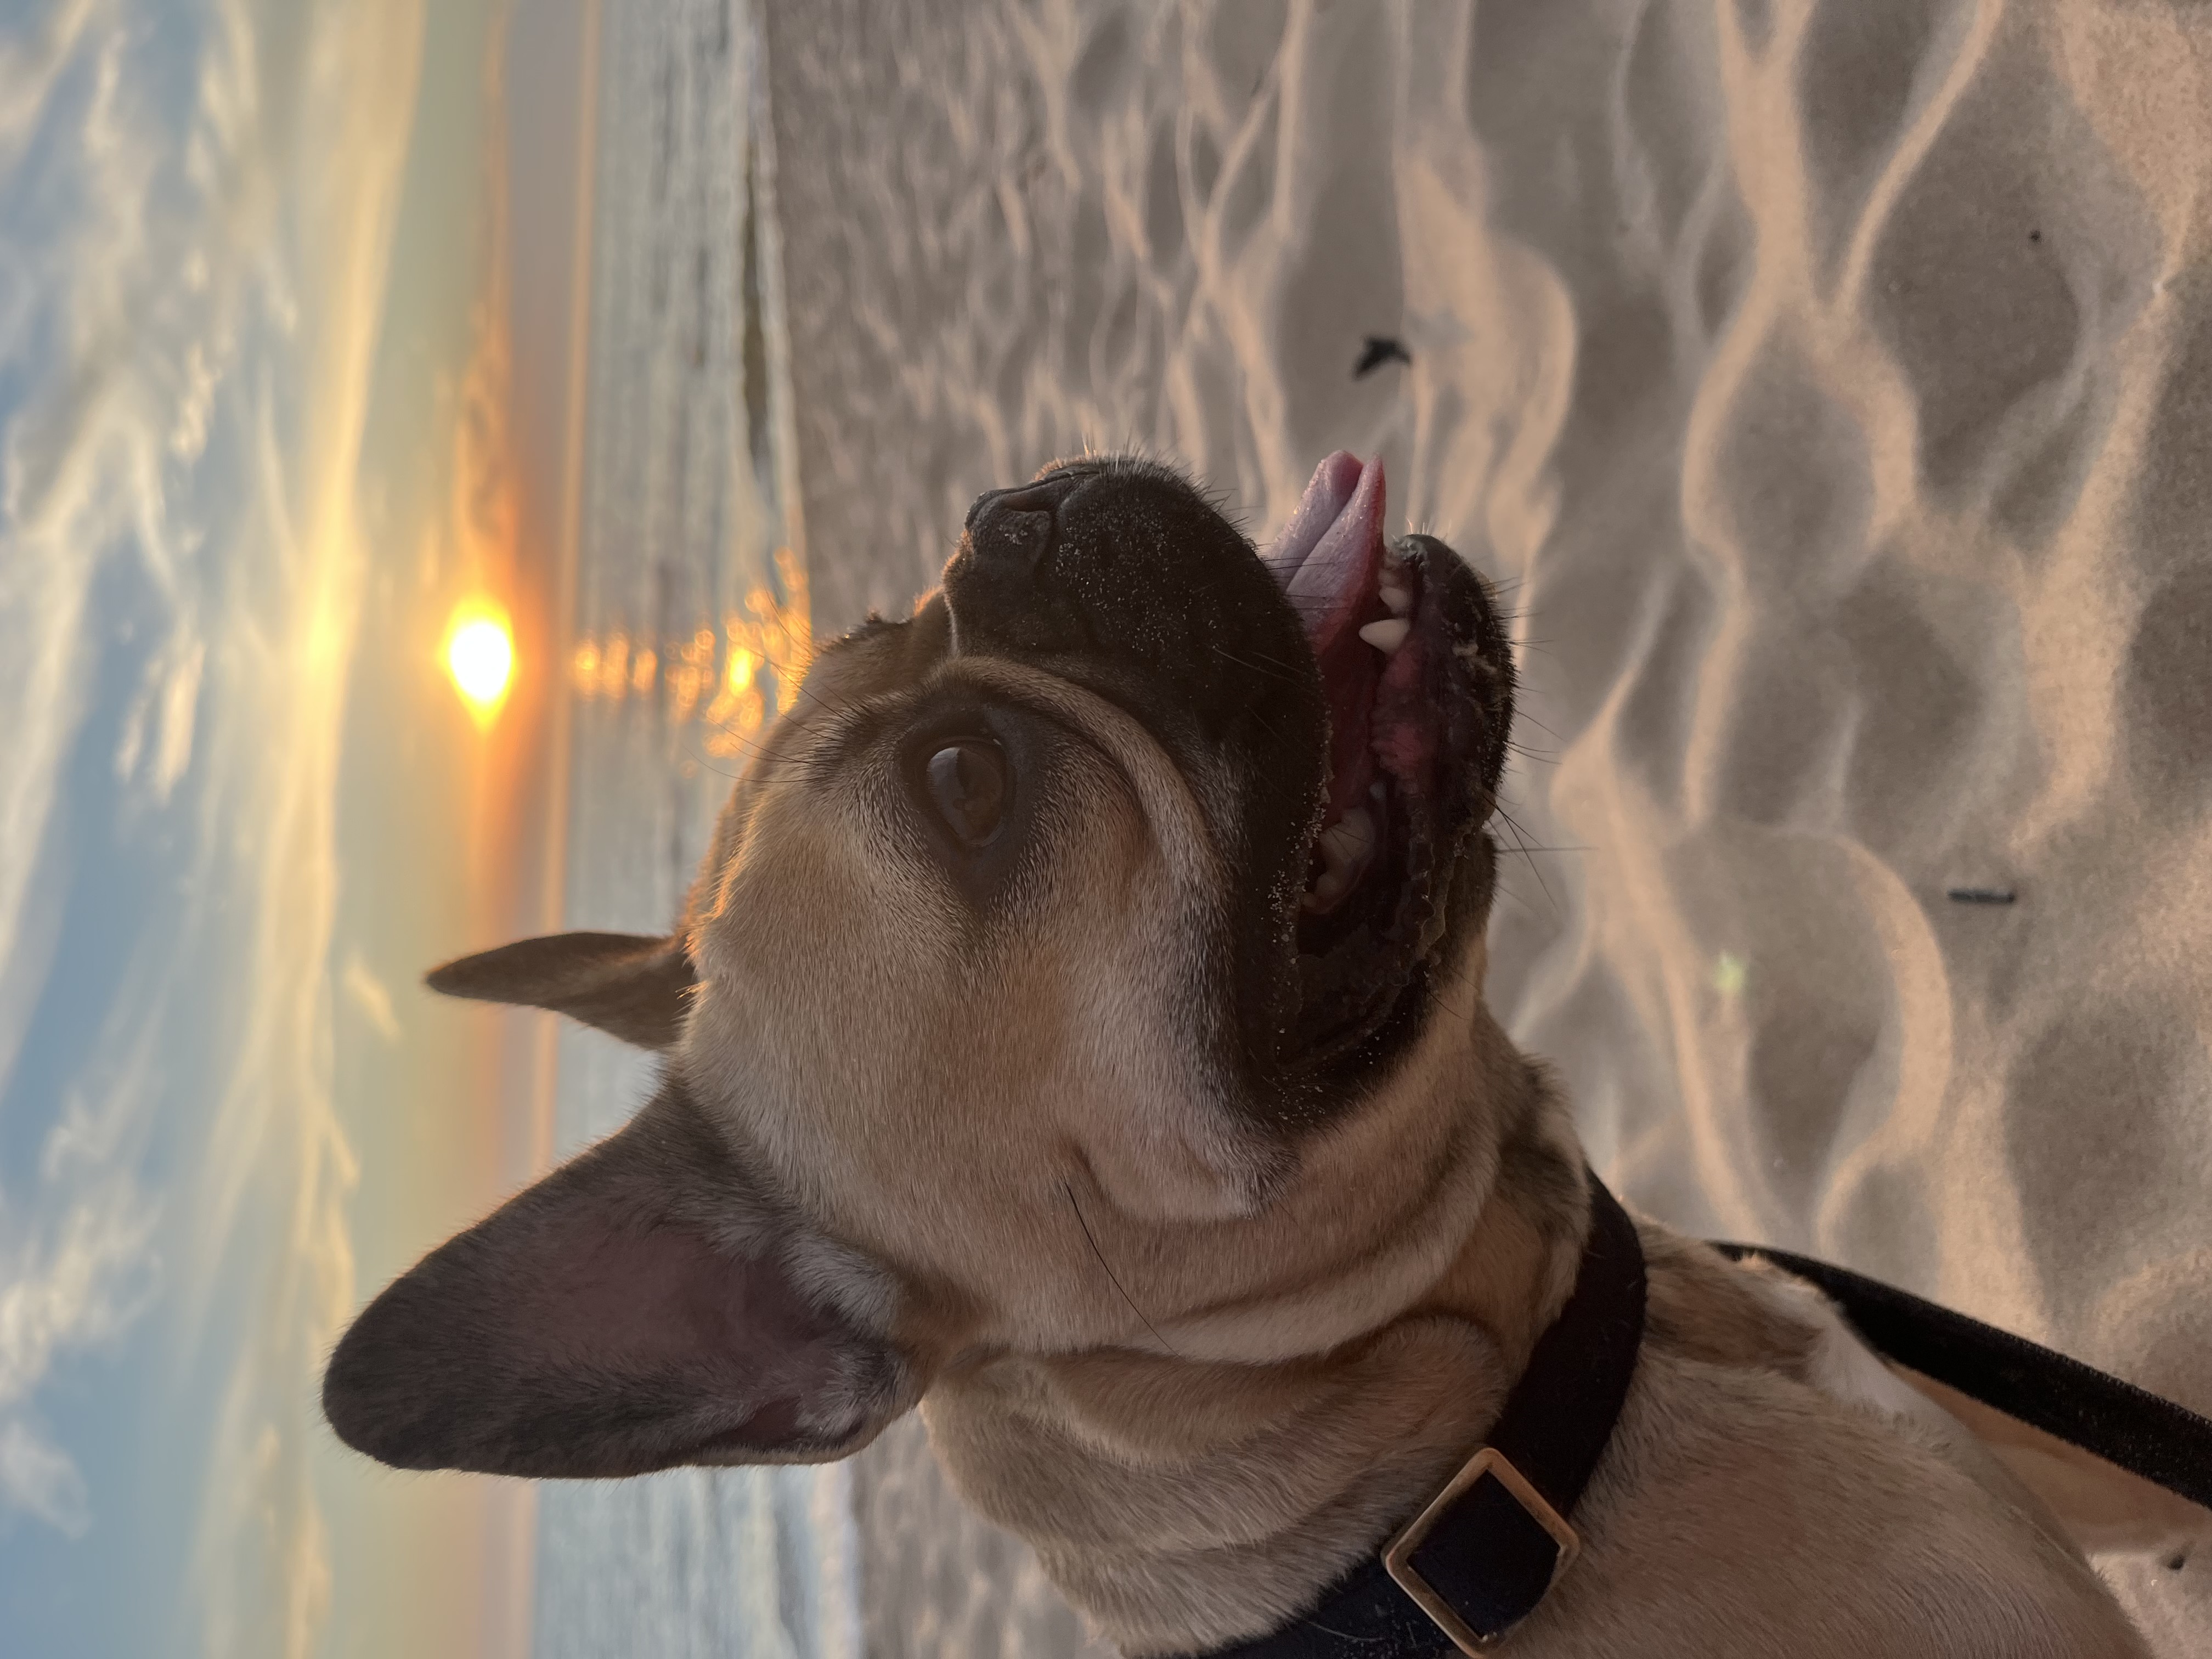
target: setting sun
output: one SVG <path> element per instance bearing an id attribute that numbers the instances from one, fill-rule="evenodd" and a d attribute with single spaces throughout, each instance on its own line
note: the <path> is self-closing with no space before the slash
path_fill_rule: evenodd
<path id="1" fill-rule="evenodd" d="M 448 626 L 444 657 L 447 669 L 463 701 L 480 725 L 488 725 L 501 706 L 511 680 L 514 658 L 512 633 L 506 612 L 490 601 L 480 598 L 465 600 L 457 606 Z"/>

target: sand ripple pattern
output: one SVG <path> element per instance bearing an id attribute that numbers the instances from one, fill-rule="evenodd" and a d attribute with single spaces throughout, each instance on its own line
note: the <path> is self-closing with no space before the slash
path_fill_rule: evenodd
<path id="1" fill-rule="evenodd" d="M 1493 937 L 1492 998 L 1519 1037 L 1564 1068 L 1595 1158 L 1647 1210 L 1683 1226 L 1807 1247 L 1890 1276 L 2212 1410 L 2212 12 L 2186 5 L 1830 0 L 1830 3 L 965 4 L 813 0 L 769 19 L 805 514 L 825 630 L 928 584 L 975 494 L 1083 445 L 1141 445 L 1185 458 L 1268 534 L 1326 449 L 1381 451 L 1408 512 L 1509 583 L 1522 613 L 1528 714 L 1509 806 L 1537 853 L 1513 860 Z M 959 1512 L 910 1427 L 866 1459 L 872 1650 L 885 1656 L 1071 1653 L 1077 1638 L 1021 1550 Z M 2203 1652 L 2212 1638 L 2212 1560 L 2106 1564 L 2165 1652 Z M 1350 377 L 1365 334 L 1401 337 L 1412 366 Z M 1954 886 L 2013 892 L 2008 906 L 1953 902 Z"/>

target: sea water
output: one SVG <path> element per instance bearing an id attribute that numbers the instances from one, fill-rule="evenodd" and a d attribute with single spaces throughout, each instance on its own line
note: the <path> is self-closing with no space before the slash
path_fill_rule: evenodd
<path id="1" fill-rule="evenodd" d="M 599 49 L 586 415 L 569 686 L 571 738 L 564 921 L 569 927 L 659 933 L 676 917 L 732 776 L 811 641 L 805 571 L 786 506 L 789 464 L 766 126 L 747 9 L 732 0 L 668 0 L 651 7 L 605 7 Z M 856 1537 L 846 1472 L 827 1469 L 684 1469 L 623 1482 L 545 1483 L 539 1491 L 532 1646 L 545 1659 L 803 1659 L 859 1654 Z M 568 1027 L 559 1047 L 554 1150 L 562 1156 L 619 1127 L 651 1091 L 652 1061 L 592 1031 Z"/>

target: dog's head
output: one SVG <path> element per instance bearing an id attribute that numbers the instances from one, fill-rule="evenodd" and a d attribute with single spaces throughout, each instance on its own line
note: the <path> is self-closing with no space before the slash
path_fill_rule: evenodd
<path id="1" fill-rule="evenodd" d="M 1443 544 L 1419 535 L 1386 543 L 1382 468 L 1340 453 L 1322 465 L 1291 523 L 1264 556 L 1184 480 L 1149 463 L 1085 458 L 977 501 L 939 590 L 902 623 L 872 622 L 825 648 L 738 781 L 679 929 L 665 940 L 588 934 L 528 941 L 441 968 L 430 982 L 452 994 L 556 1008 L 665 1054 L 663 1086 L 631 1123 L 436 1251 L 377 1298 L 340 1343 L 325 1381 L 326 1413 L 349 1443 L 396 1465 L 568 1476 L 843 1455 L 915 1401 L 938 1369 L 993 1347 L 1060 1352 L 1126 1343 L 1249 1358 L 1269 1346 L 1238 1313 L 1327 1270 L 1310 1252 L 1386 1248 L 1308 1202 L 1286 1231 L 1284 1194 L 1311 1185 L 1312 1158 L 1448 1051 L 1477 991 L 1495 856 L 1486 832 L 1510 717 L 1510 656 L 1483 585 Z"/>

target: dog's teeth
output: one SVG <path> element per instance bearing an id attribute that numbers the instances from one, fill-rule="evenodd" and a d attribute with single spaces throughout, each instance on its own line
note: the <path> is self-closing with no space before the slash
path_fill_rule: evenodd
<path id="1" fill-rule="evenodd" d="M 1410 629 L 1410 623 L 1402 617 L 1393 617 L 1363 626 L 1358 631 L 1360 638 L 1386 655 L 1395 654 L 1403 644 Z"/>
<path id="2" fill-rule="evenodd" d="M 1344 881 L 1333 871 L 1327 871 L 1310 886 L 1303 903 L 1306 909 L 1322 910 L 1333 904 L 1344 890 Z"/>
<path id="3" fill-rule="evenodd" d="M 1363 860 L 1372 846 L 1375 837 L 1373 820 L 1364 808 L 1354 807 L 1321 836 L 1331 871 L 1338 870 L 1340 857 L 1345 864 L 1355 864 Z"/>
<path id="4" fill-rule="evenodd" d="M 1405 617 L 1410 611 L 1412 597 L 1408 589 L 1384 583 L 1379 586 L 1378 591 L 1380 597 L 1395 617 Z"/>
<path id="5" fill-rule="evenodd" d="M 1310 885 L 1304 903 L 1307 909 L 1320 910 L 1328 908 L 1346 892 L 1364 868 L 1376 840 L 1374 820 L 1364 808 L 1354 807 L 1322 833 L 1315 844 L 1325 867 Z"/>

